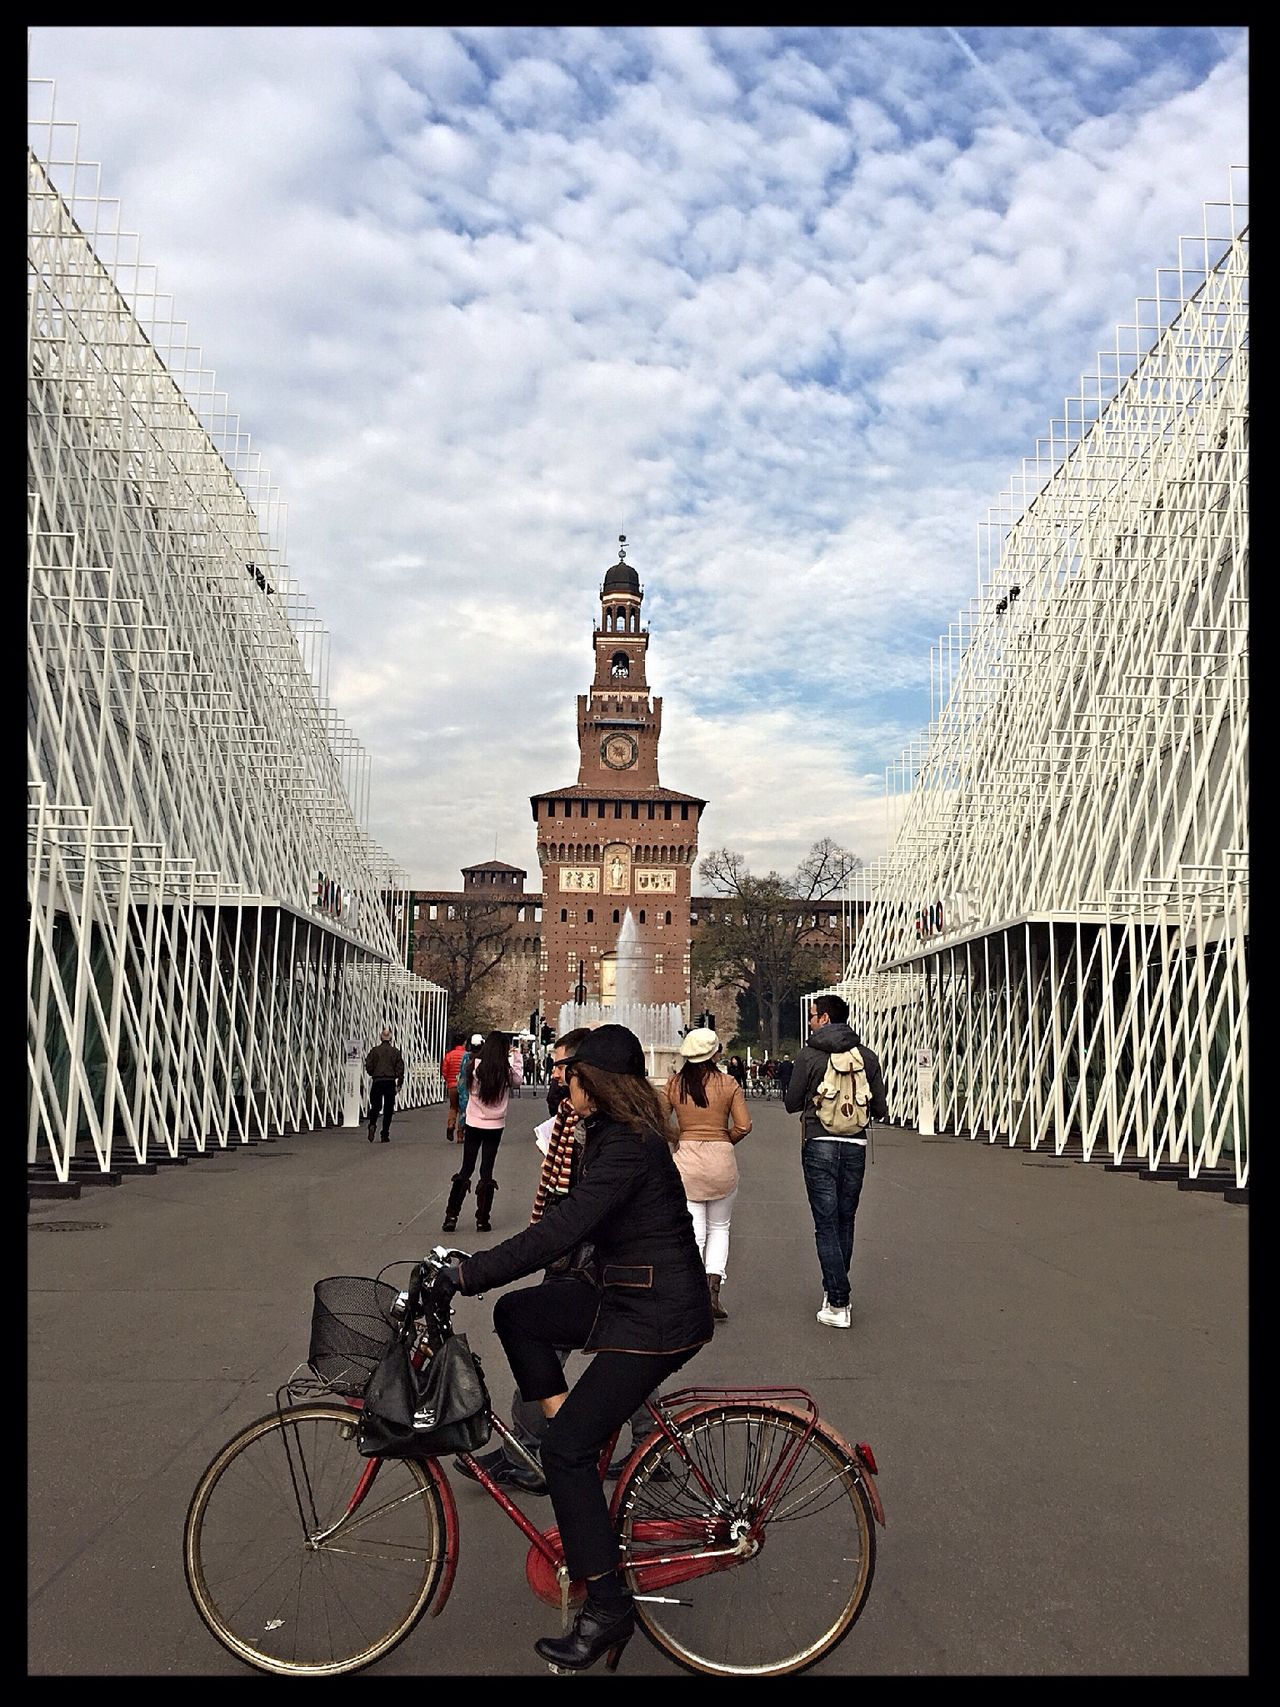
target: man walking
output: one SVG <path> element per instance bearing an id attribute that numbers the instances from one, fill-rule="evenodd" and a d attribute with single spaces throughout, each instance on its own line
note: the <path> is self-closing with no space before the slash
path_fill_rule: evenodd
<path id="1" fill-rule="evenodd" d="M 825 1289 L 817 1320 L 828 1327 L 848 1329 L 851 1325 L 850 1284 L 849 1277 L 854 1240 L 854 1224 L 865 1172 L 867 1135 L 835 1135 L 821 1124 L 813 1101 L 832 1055 L 859 1050 L 871 1093 L 869 1117 L 884 1120 L 889 1116 L 881 1064 L 848 1024 L 848 1004 L 839 996 L 825 995 L 816 998 L 810 1009 L 811 1035 L 795 1059 L 783 1102 L 788 1112 L 802 1114 L 802 1167 L 814 1225 L 816 1247 Z"/>
<path id="2" fill-rule="evenodd" d="M 447 1108 L 446 1142 L 455 1142 L 459 1113 L 458 1076 L 466 1050 L 464 1038 L 459 1034 L 454 1034 L 450 1048 L 441 1061 L 441 1070 L 446 1092 Z"/>
<path id="3" fill-rule="evenodd" d="M 392 1034 L 389 1028 L 383 1027 L 380 1042 L 371 1049 L 364 1064 L 371 1081 L 367 1135 L 369 1143 L 373 1143 L 380 1109 L 382 1114 L 381 1142 L 388 1143 L 392 1113 L 397 1093 L 402 1086 L 405 1068 L 402 1053 L 391 1042 Z"/>

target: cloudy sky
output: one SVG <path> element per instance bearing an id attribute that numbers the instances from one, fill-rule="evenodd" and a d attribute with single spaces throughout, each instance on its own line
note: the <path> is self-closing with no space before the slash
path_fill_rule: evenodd
<path id="1" fill-rule="evenodd" d="M 288 565 L 332 635 L 331 699 L 373 759 L 369 829 L 420 886 L 455 886 L 461 864 L 497 856 L 537 872 L 529 793 L 576 781 L 575 695 L 587 687 L 599 583 L 625 531 L 651 623 L 650 682 L 664 698 L 663 783 L 710 799 L 701 847 L 732 846 L 758 871 L 789 868 L 824 833 L 869 859 L 886 850 L 885 770 L 929 721 L 929 649 L 977 587 L 979 524 L 1138 298 L 1246 162 L 1248 41 L 1241 28 L 73 28 L 31 29 L 29 73 L 56 81 L 58 119 L 79 123 L 81 155 L 93 160 L 288 506 Z"/>

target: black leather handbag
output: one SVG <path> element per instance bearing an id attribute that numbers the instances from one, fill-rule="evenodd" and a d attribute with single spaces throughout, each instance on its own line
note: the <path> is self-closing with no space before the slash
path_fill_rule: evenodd
<path id="1" fill-rule="evenodd" d="M 428 1457 L 445 1453 L 471 1452 L 488 1442 L 491 1432 L 489 1398 L 479 1359 L 471 1351 L 464 1334 L 451 1335 L 419 1371 L 412 1368 L 409 1337 L 400 1335 L 387 1350 L 365 1386 L 357 1436 L 358 1451 L 367 1457 Z"/>

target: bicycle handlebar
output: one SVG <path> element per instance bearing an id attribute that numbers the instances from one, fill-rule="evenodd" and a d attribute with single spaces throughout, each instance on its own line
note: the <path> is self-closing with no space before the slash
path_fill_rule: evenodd
<path id="1" fill-rule="evenodd" d="M 457 1260 L 466 1260 L 471 1254 L 461 1250 L 437 1245 L 423 1260 L 422 1266 L 435 1273 Z"/>

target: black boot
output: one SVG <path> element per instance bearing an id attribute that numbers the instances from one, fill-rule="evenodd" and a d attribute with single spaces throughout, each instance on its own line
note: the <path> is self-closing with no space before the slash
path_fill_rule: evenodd
<path id="1" fill-rule="evenodd" d="M 465 1198 L 470 1188 L 469 1180 L 460 1174 L 455 1174 L 452 1178 L 450 1192 L 441 1229 L 447 1233 L 455 1230 L 458 1216 Z"/>
<path id="2" fill-rule="evenodd" d="M 607 1670 L 616 1670 L 622 1652 L 634 1631 L 634 1607 L 629 1599 L 622 1609 L 602 1608 L 593 1602 L 588 1592 L 588 1598 L 576 1616 L 571 1630 L 566 1636 L 540 1639 L 535 1643 L 535 1651 L 558 1671 L 574 1671 L 586 1669 L 604 1654 L 608 1653 Z"/>
<path id="3" fill-rule="evenodd" d="M 498 1188 L 495 1180 L 479 1180 L 476 1189 L 476 1230 L 486 1232 L 491 1231 L 490 1213 L 494 1196 Z"/>

